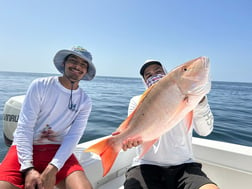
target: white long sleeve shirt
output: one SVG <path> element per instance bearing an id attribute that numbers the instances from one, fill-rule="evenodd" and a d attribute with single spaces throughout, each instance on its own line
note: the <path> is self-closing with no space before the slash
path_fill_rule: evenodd
<path id="1" fill-rule="evenodd" d="M 38 78 L 31 83 L 25 97 L 19 117 L 17 128 L 15 131 L 14 136 L 13 145 L 17 145 L 18 157 L 22 170 L 33 166 L 33 145 L 54 144 L 61 144 L 61 145 L 51 162 L 54 165 L 60 170 L 63 166 L 65 162 L 70 156 L 81 138 L 86 127 L 87 121 L 91 111 L 92 105 L 91 99 L 87 95 L 81 88 L 72 91 L 72 101 L 75 107 L 75 110 L 70 110 L 68 106 L 70 98 L 71 90 L 65 88 L 60 84 L 58 77 L 49 77 L 45 78 Z"/>
<path id="2" fill-rule="evenodd" d="M 133 166 L 143 164 L 149 164 L 161 166 L 168 166 L 179 165 L 185 163 L 193 162 L 194 158 L 192 150 L 192 134 L 193 128 L 196 132 L 196 133 L 202 136 L 205 136 L 211 133 L 213 129 L 213 121 L 214 121 L 212 113 L 206 97 L 205 96 L 205 100 L 198 105 L 194 110 L 193 115 L 193 122 L 191 127 L 188 132 L 184 119 L 179 124 L 163 135 L 159 139 L 143 157 L 140 160 L 139 157 L 141 150 L 141 146 L 137 146 L 137 155 L 134 159 Z M 136 107 L 140 99 L 141 95 L 132 98 L 129 105 L 128 110 L 128 116 L 132 113 Z"/>

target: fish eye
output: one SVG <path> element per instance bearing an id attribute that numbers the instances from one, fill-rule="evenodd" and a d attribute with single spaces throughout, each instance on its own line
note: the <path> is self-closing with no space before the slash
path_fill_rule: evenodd
<path id="1" fill-rule="evenodd" d="M 184 66 L 183 71 L 187 71 L 187 67 L 185 67 Z"/>

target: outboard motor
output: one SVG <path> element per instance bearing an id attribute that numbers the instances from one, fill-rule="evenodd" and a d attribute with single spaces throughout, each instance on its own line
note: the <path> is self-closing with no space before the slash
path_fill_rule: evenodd
<path id="1" fill-rule="evenodd" d="M 3 132 L 5 143 L 8 147 L 9 146 L 12 144 L 13 138 L 13 134 L 17 126 L 19 115 L 21 108 L 25 95 L 20 95 L 22 96 L 15 96 L 10 98 L 5 104 L 3 112 Z"/>

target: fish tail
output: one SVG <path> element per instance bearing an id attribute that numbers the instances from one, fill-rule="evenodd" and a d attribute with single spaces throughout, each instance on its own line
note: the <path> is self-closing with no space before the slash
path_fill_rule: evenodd
<path id="1" fill-rule="evenodd" d="M 113 143 L 111 143 L 111 137 L 109 138 L 107 138 L 89 147 L 84 151 L 87 152 L 91 152 L 95 153 L 100 156 L 102 162 L 103 170 L 103 176 L 105 176 L 110 170 L 112 166 L 113 165 L 116 158 L 117 157 L 120 150 L 115 149 Z"/>

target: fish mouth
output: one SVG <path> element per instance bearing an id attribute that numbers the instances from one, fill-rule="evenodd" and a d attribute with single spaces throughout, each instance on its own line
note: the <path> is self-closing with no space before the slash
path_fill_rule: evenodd
<path id="1" fill-rule="evenodd" d="M 200 60 L 201 67 L 202 71 L 206 73 L 207 71 L 207 78 L 209 78 L 210 63 L 209 58 L 205 56 L 202 56 Z M 196 81 L 198 81 L 202 80 L 202 76 L 200 73 L 197 78 L 196 76 L 194 80 Z"/>
<path id="2" fill-rule="evenodd" d="M 201 58 L 203 63 L 207 64 L 205 65 L 208 66 L 209 66 L 209 58 L 205 56 L 202 56 Z"/>
<path id="3" fill-rule="evenodd" d="M 209 70 L 210 64 L 209 58 L 205 56 L 204 56 L 200 59 L 202 59 L 204 69 L 207 70 Z"/>
<path id="4" fill-rule="evenodd" d="M 192 74 L 186 75 L 183 78 L 183 79 L 188 80 L 191 84 L 187 91 L 186 90 L 186 94 L 191 95 L 200 95 L 209 93 L 211 88 L 210 66 L 210 62 L 208 57 L 204 56 L 201 56 L 195 63 L 195 67 L 197 67 L 194 74 L 193 67 L 192 70 Z M 183 87 L 181 90 L 183 91 Z"/>
<path id="5" fill-rule="evenodd" d="M 197 72 L 199 73 L 195 74 L 184 75 L 183 78 L 186 79 L 197 82 L 197 83 L 200 82 L 205 83 L 207 79 L 208 81 L 210 76 L 209 70 L 210 72 L 210 65 L 209 58 L 205 57 L 201 57 L 200 61 L 198 62 L 196 67 L 198 67 L 195 71 L 198 70 Z M 194 72 L 193 69 L 195 68 L 192 68 L 192 74 Z"/>

